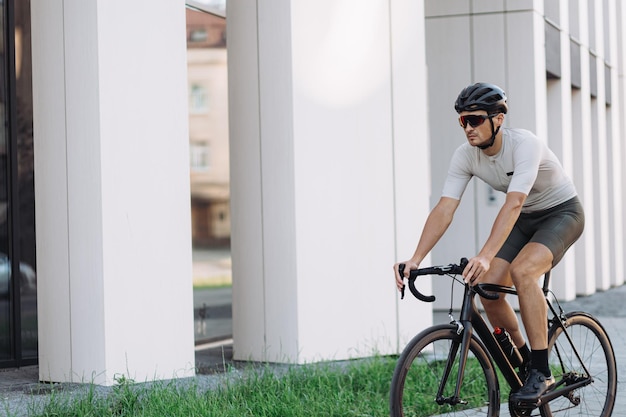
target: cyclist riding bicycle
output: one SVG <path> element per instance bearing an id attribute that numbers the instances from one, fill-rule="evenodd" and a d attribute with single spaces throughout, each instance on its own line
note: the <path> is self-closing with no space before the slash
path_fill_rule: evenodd
<path id="1" fill-rule="evenodd" d="M 535 401 L 555 383 L 548 365 L 547 308 L 541 288 L 537 284 L 537 280 L 560 261 L 567 250 L 582 234 L 584 226 L 584 212 L 573 183 L 554 154 L 545 143 L 528 130 L 502 127 L 508 109 L 506 93 L 499 87 L 488 83 L 477 83 L 462 89 L 454 105 L 468 142 L 458 147 L 453 156 L 440 200 L 429 214 L 414 254 L 405 264 L 404 276 L 408 277 L 411 270 L 416 269 L 446 231 L 452 220 L 466 186 L 472 177 L 476 176 L 497 190 L 506 193 L 506 199 L 493 224 L 489 237 L 478 254 L 470 259 L 463 273 L 464 281 L 471 284 L 486 283 L 517 287 L 521 316 L 530 344 L 529 350 L 520 329 L 516 314 L 504 296 L 496 300 L 481 300 L 491 326 L 507 329 L 525 361 L 520 370 L 525 385 L 513 395 L 515 400 L 525 402 Z M 404 284 L 396 263 L 394 267 L 397 288 L 402 289 Z"/>

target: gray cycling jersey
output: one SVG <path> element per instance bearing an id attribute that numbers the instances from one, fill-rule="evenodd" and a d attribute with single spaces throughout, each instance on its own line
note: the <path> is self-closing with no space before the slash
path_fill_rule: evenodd
<path id="1" fill-rule="evenodd" d="M 504 128 L 501 152 L 493 156 L 487 156 L 479 149 L 466 142 L 458 148 L 453 155 L 442 195 L 459 200 L 465 190 L 468 183 L 473 176 L 480 178 L 496 190 L 504 192 L 520 192 L 528 195 L 521 211 L 527 213 L 550 208 L 569 200 L 577 195 L 576 189 L 557 158 L 549 148 L 531 132 L 523 129 Z"/>

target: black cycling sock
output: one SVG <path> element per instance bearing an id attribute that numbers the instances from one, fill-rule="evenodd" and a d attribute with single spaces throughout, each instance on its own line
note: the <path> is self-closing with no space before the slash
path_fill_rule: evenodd
<path id="1" fill-rule="evenodd" d="M 531 352 L 526 343 L 525 343 L 520 347 L 518 349 L 522 357 L 524 363 L 527 363 L 531 361 Z"/>
<path id="2" fill-rule="evenodd" d="M 541 350 L 531 350 L 531 367 L 541 372 L 547 377 L 551 376 L 551 372 L 548 363 L 548 349 L 543 349 Z"/>

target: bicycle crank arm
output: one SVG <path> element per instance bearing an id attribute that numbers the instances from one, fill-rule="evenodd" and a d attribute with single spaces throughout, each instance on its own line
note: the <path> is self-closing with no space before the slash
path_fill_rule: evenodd
<path id="1" fill-rule="evenodd" d="M 515 407 L 522 409 L 533 409 L 539 407 L 543 404 L 547 403 L 556 398 L 562 396 L 569 399 L 573 405 L 578 405 L 580 402 L 580 398 L 573 395 L 573 392 L 577 389 L 590 384 L 593 382 L 592 378 L 583 378 L 571 384 L 564 380 L 559 381 L 554 388 L 544 394 L 535 402 L 519 402 L 515 403 Z M 558 387 L 566 383 L 565 387 L 559 388 Z"/>
<path id="2" fill-rule="evenodd" d="M 593 382 L 593 378 L 583 378 L 585 379 L 580 379 L 576 382 L 572 383 L 567 383 L 566 381 L 566 386 L 562 388 L 553 389 L 547 392 L 541 396 L 539 403 L 542 404 L 550 401 L 557 397 L 562 396 L 570 399 L 570 402 L 572 399 L 570 394 L 577 389 L 588 385 Z"/>

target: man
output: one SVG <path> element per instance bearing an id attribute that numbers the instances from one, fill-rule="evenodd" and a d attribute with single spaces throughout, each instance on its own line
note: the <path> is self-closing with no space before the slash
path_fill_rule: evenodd
<path id="1" fill-rule="evenodd" d="M 525 359 L 521 368 L 525 377 L 524 385 L 512 398 L 521 402 L 534 402 L 555 383 L 548 365 L 547 336 L 547 309 L 541 288 L 537 284 L 537 279 L 560 261 L 566 251 L 581 235 L 584 227 L 584 214 L 574 186 L 556 157 L 541 140 L 527 130 L 504 128 L 503 123 L 508 109 L 506 93 L 496 85 L 485 83 L 477 83 L 464 88 L 454 104 L 468 142 L 460 146 L 453 155 L 441 198 L 428 217 L 413 257 L 407 261 L 404 276 L 408 277 L 411 269 L 416 269 L 442 236 L 450 224 L 466 186 L 474 175 L 495 189 L 506 193 L 506 199 L 494 222 L 489 236 L 479 253 L 470 260 L 463 272 L 464 281 L 471 284 L 488 283 L 517 287 L 520 311 L 531 349 L 526 346 L 515 312 L 502 294 L 498 300 L 481 300 L 492 327 L 506 328 Z M 397 263 L 394 267 L 398 290 L 404 286 Z"/>

